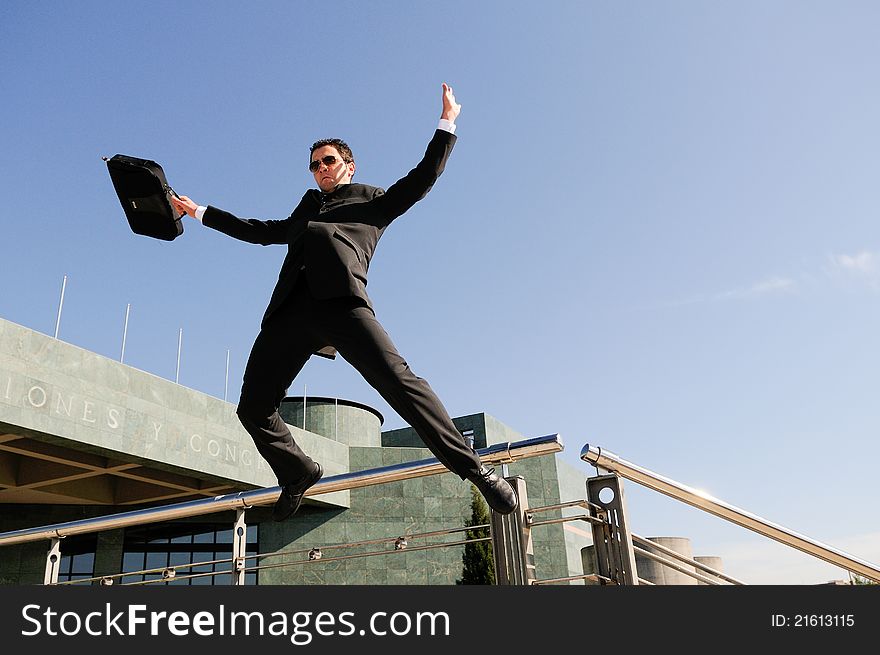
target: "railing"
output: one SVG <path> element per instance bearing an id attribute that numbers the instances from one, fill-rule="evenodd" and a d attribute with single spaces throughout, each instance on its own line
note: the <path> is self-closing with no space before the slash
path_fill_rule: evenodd
<path id="1" fill-rule="evenodd" d="M 874 581 L 880 583 L 880 567 L 788 529 L 687 486 L 631 463 L 604 449 L 586 444 L 582 449 L 580 457 L 583 461 L 637 483 L 697 508 L 775 540 L 779 542 Z M 613 508 L 620 512 L 619 521 L 614 523 L 616 532 L 606 542 L 616 548 L 617 553 L 628 553 L 630 562 L 619 561 L 620 570 L 625 572 L 632 565 L 631 576 L 636 573 L 631 554 L 636 550 L 632 543 L 635 537 L 627 530 L 623 519 L 622 492 L 617 486 L 620 503 Z M 655 559 L 659 557 L 642 549 L 638 549 L 641 555 Z M 606 480 L 610 489 L 614 487 L 613 480 Z M 650 543 L 651 549 L 659 549 L 658 544 Z M 711 575 L 720 575 L 710 569 Z M 709 568 L 699 565 L 704 570 Z"/>
<path id="2" fill-rule="evenodd" d="M 397 555 L 404 553 L 460 546 L 491 541 L 491 536 L 469 538 L 416 545 L 418 541 L 453 535 L 463 532 L 487 531 L 490 524 L 476 525 L 417 533 L 409 533 L 382 538 L 334 544 L 322 544 L 306 548 L 284 549 L 272 552 L 248 555 L 238 558 L 243 562 L 242 573 L 253 573 L 263 570 L 309 565 L 380 556 Z M 230 569 L 200 572 L 194 569 L 222 564 L 226 564 L 235 567 L 236 557 L 177 564 L 155 568 L 125 571 L 121 573 L 74 579 L 56 584 L 63 586 L 99 583 L 102 587 L 117 584 L 129 586 L 184 583 L 193 579 L 229 575 Z M 293 555 L 305 558 L 272 563 L 261 563 L 272 558 L 288 558 Z M 365 552 L 344 553 L 339 551 L 358 549 L 365 547 L 374 548 Z M 124 578 L 141 577 L 146 579 L 126 582 Z M 391 548 L 380 549 L 384 545 L 391 545 Z M 254 560 L 254 564 L 246 564 L 250 560 Z"/>
<path id="3" fill-rule="evenodd" d="M 483 529 L 488 526 L 474 526 L 392 536 L 373 540 L 317 546 L 259 554 L 246 554 L 245 510 L 276 501 L 281 488 L 277 487 L 33 528 L 0 534 L 0 546 L 49 539 L 51 544 L 47 557 L 45 584 L 57 584 L 62 537 L 183 518 L 236 509 L 232 553 L 230 558 L 76 580 L 64 584 L 91 583 L 110 584 L 129 575 L 154 576 L 134 584 L 156 584 L 229 573 L 224 571 L 186 573 L 188 568 L 230 562 L 233 584 L 244 584 L 244 573 L 280 567 L 395 554 L 400 552 L 460 546 L 473 542 L 492 540 L 497 585 L 547 585 L 579 581 L 618 585 L 653 584 L 637 575 L 635 555 L 651 559 L 705 584 L 745 584 L 739 580 L 631 532 L 627 524 L 621 478 L 626 478 L 874 581 L 880 582 L 880 567 L 792 531 L 715 498 L 626 461 L 601 448 L 585 445 L 581 452 L 581 460 L 611 473 L 586 479 L 586 498 L 539 507 L 529 508 L 525 479 L 518 476 L 507 478 L 517 493 L 519 506 L 509 515 L 490 512 L 490 537 L 477 537 L 417 545 L 410 542 Z M 596 570 L 578 575 L 537 580 L 531 530 L 536 527 L 560 524 L 578 520 L 591 524 Z M 309 496 L 444 473 L 447 469 L 434 458 L 329 477 L 307 491 Z M 477 451 L 485 464 L 502 464 L 558 452 L 564 448 L 558 434 L 494 446 Z M 581 507 L 585 513 L 537 520 L 537 514 Z M 364 552 L 344 553 L 341 549 L 363 548 L 377 546 Z M 286 557 L 281 563 L 262 563 L 269 558 Z M 305 554 L 307 558 L 290 561 L 290 556 Z"/>
<path id="4" fill-rule="evenodd" d="M 250 508 L 275 502 L 280 494 L 280 487 L 273 487 L 174 504 L 67 522 L 0 533 L 0 546 L 19 544 L 47 539 L 50 543 L 44 579 L 45 584 L 57 584 L 61 554 L 61 541 L 65 537 L 210 514 L 223 511 L 236 510 L 236 517 L 233 529 L 233 580 L 235 584 L 243 584 L 246 568 L 246 536 L 245 511 Z M 444 473 L 448 470 L 435 457 L 395 465 L 332 476 L 320 481 L 306 492 L 306 497 Z M 558 434 L 495 445 L 476 451 L 484 464 L 506 464 L 529 458 L 561 452 L 564 446 Z M 499 527 L 496 538 L 509 540 L 516 537 L 505 536 L 504 527 Z"/>

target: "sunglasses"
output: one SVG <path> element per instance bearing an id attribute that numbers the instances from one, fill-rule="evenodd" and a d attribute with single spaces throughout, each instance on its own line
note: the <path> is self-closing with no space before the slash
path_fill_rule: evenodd
<path id="1" fill-rule="evenodd" d="M 313 173 L 317 172 L 320 167 L 322 163 L 327 166 L 331 167 L 341 160 L 333 155 L 328 155 L 316 160 L 311 161 L 309 165 L 309 171 Z"/>

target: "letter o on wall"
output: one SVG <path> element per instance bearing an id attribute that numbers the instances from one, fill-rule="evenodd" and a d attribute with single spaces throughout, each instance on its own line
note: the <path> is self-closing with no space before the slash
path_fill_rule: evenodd
<path id="1" fill-rule="evenodd" d="M 41 408 L 46 404 L 48 397 L 46 391 L 41 387 L 34 385 L 28 391 L 27 397 L 29 402 L 33 407 L 37 408 Z M 34 391 L 38 391 L 42 396 L 42 401 L 38 403 L 34 401 Z"/>

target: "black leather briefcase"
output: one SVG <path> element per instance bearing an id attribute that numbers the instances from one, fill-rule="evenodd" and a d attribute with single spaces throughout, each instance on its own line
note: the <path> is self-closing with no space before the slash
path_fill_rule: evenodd
<path id="1" fill-rule="evenodd" d="M 131 229 L 134 233 L 164 240 L 171 241 L 183 233 L 182 214 L 178 215 L 171 205 L 170 196 L 177 196 L 168 184 L 162 167 L 154 161 L 118 154 L 110 158 L 105 158 L 111 179 Z"/>

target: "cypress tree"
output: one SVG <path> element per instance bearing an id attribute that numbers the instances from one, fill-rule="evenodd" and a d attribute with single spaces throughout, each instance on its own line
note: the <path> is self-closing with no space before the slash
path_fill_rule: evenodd
<path id="1" fill-rule="evenodd" d="M 461 579 L 456 581 L 456 584 L 472 584 L 491 585 L 495 584 L 494 558 L 491 541 L 486 542 L 466 543 L 462 557 L 463 566 Z M 472 484 L 471 518 L 465 522 L 465 527 L 484 525 L 490 523 L 489 510 L 482 496 Z M 467 539 L 475 539 L 490 536 L 489 527 L 484 527 L 466 531 Z"/>

